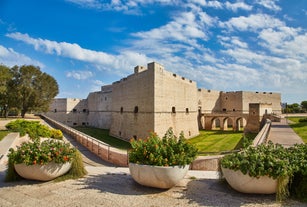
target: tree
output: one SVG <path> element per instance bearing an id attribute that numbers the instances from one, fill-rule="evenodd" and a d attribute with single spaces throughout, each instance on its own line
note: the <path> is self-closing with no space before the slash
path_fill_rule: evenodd
<path id="1" fill-rule="evenodd" d="M 58 93 L 58 85 L 55 79 L 51 76 L 45 73 L 41 72 L 39 67 L 37 67 L 30 65 L 25 65 L 20 67 L 15 66 L 11 69 L 13 76 L 9 84 L 9 89 L 11 93 L 9 103 L 10 107 L 16 107 L 21 110 L 21 116 L 23 117 L 27 112 L 31 110 L 38 111 L 47 111 L 52 100 Z"/>
<path id="2" fill-rule="evenodd" d="M 307 101 L 302 101 L 301 104 L 302 109 L 306 111 L 307 111 Z"/>
<path id="3" fill-rule="evenodd" d="M 9 68 L 7 66 L 1 65 L 0 66 L 0 115 L 6 117 L 8 113 L 8 99 L 9 93 L 8 84 L 12 77 L 12 75 Z"/>

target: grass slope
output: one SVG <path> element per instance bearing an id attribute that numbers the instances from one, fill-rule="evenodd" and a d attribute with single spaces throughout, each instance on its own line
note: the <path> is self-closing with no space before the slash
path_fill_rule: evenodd
<path id="1" fill-rule="evenodd" d="M 200 156 L 201 155 L 205 155 L 213 153 L 217 154 L 222 151 L 230 151 L 235 149 L 243 136 L 243 132 L 223 131 L 208 131 L 202 130 L 199 135 L 195 137 L 188 140 L 190 143 L 194 144 L 198 148 Z"/>
<path id="2" fill-rule="evenodd" d="M 131 148 L 131 146 L 129 142 L 113 137 L 109 135 L 109 130 L 91 127 L 88 127 L 78 126 L 73 128 L 75 128 L 75 129 L 91 136 L 99 140 L 116 148 L 122 149 L 126 150 Z"/>
<path id="3" fill-rule="evenodd" d="M 307 143 L 307 122 L 299 122 L 300 118 L 301 119 L 307 118 L 307 117 L 288 117 L 288 119 L 292 122 L 288 124 L 290 125 L 289 126 L 302 138 L 305 143 Z"/>

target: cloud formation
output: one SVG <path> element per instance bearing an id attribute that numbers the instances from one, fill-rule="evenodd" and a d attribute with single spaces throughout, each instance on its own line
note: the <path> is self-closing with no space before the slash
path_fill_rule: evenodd
<path id="1" fill-rule="evenodd" d="M 84 62 L 97 69 L 123 76 L 130 74 L 134 66 L 147 64 L 148 62 L 155 61 L 162 63 L 166 69 L 180 74 L 198 82 L 199 87 L 220 90 L 271 90 L 288 94 L 292 93 L 301 94 L 305 93 L 301 88 L 307 88 L 307 32 L 305 28 L 290 26 L 285 17 L 276 14 L 282 11 L 278 0 L 240 1 L 192 0 L 119 0 L 104 1 L 100 0 L 65 0 L 83 8 L 99 10 L 108 10 L 139 15 L 143 6 L 156 5 L 162 8 L 166 5 L 175 9 L 169 12 L 169 19 L 158 26 L 148 26 L 143 31 L 139 30 L 131 32 L 122 45 L 117 45 L 117 51 L 97 51 L 85 48 L 77 43 L 61 42 L 40 38 L 34 38 L 29 34 L 17 32 L 6 34 L 9 38 L 20 41 L 33 46 L 35 50 L 48 54 Z M 93 72 L 87 70 L 67 72 L 67 76 L 78 80 L 91 79 L 95 76 Z M 12 57 L 20 56 L 28 62 L 27 57 L 17 53 L 12 49 L 5 48 L 0 46 L 0 54 L 8 54 Z M 219 15 L 222 11 L 224 15 Z"/>

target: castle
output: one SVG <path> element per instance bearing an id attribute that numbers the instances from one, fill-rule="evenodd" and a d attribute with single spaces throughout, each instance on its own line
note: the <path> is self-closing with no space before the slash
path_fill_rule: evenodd
<path id="1" fill-rule="evenodd" d="M 244 128 L 249 131 L 259 131 L 260 122 L 264 114 L 281 114 L 281 97 L 280 93 L 254 92 L 241 91 L 231 92 L 226 92 L 203 89 L 198 89 L 196 83 L 183 77 L 165 70 L 163 66 L 155 62 L 147 64 L 147 68 L 142 66 L 135 66 L 133 74 L 126 77 L 109 85 L 102 86 L 100 91 L 90 93 L 86 99 L 79 99 L 63 98 L 54 99 L 49 110 L 45 115 L 70 126 L 83 125 L 96 127 L 105 129 L 109 129 L 110 135 L 129 141 L 132 137 L 137 138 L 146 138 L 149 132 L 156 132 L 159 136 L 163 136 L 167 129 L 171 126 L 176 136 L 182 131 L 186 137 L 193 137 L 199 134 L 199 129 L 206 129 L 210 130 L 218 127 L 222 130 L 226 130 L 231 127 L 233 131 Z"/>

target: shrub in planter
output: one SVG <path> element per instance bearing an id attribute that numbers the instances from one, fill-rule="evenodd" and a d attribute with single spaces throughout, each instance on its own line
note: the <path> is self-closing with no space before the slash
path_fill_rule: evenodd
<path id="1" fill-rule="evenodd" d="M 255 178 L 259 178 L 262 176 L 267 176 L 278 181 L 277 182 L 276 199 L 280 201 L 283 200 L 289 196 L 289 187 L 291 192 L 295 192 L 300 191 L 300 193 L 306 196 L 306 192 L 307 160 L 307 144 L 296 145 L 289 148 L 285 148 L 281 145 L 277 144 L 275 145 L 270 141 L 267 145 L 263 144 L 256 147 L 249 147 L 240 152 L 227 155 L 221 159 L 221 167 L 232 170 L 241 172 L 245 175 L 248 175 Z M 301 185 L 293 185 L 292 179 L 296 183 L 304 183 Z"/>
<path id="2" fill-rule="evenodd" d="M 287 186 L 289 178 L 293 173 L 293 169 L 288 158 L 287 150 L 280 145 L 275 145 L 271 142 L 266 145 L 263 144 L 256 147 L 249 147 L 245 149 L 240 152 L 231 154 L 224 156 L 221 160 L 221 167 L 232 170 L 241 172 L 245 175 L 249 175 L 250 177 L 259 178 L 263 176 L 267 176 L 273 179 L 277 179 L 277 199 L 280 200 L 288 195 Z"/>
<path id="3" fill-rule="evenodd" d="M 197 157 L 197 148 L 187 142 L 182 132 L 178 138 L 174 135 L 171 127 L 166 133 L 162 139 L 152 132 L 149 137 L 144 140 L 140 139 L 136 140 L 131 140 L 131 144 L 132 148 L 129 152 L 129 169 L 131 175 L 135 181 L 142 185 L 159 188 L 170 188 L 177 184 L 186 174 L 189 168 L 189 164 Z"/>
<path id="4" fill-rule="evenodd" d="M 22 164 L 28 166 L 42 166 L 47 165 L 51 163 L 59 164 L 61 165 L 67 163 L 71 163 L 73 167 L 77 163 L 79 163 L 78 166 L 80 174 L 74 177 L 83 177 L 86 173 L 82 162 L 82 158 L 78 155 L 78 151 L 69 144 L 62 141 L 57 140 L 53 139 L 48 139 L 44 141 L 40 142 L 37 138 L 35 141 L 31 141 L 22 143 L 21 146 L 18 146 L 17 149 L 10 148 L 8 156 L 9 160 L 9 164 L 7 173 L 6 177 L 6 181 L 12 181 L 17 180 L 21 177 L 16 173 L 15 168 L 18 164 Z M 69 169 L 72 170 L 76 171 L 76 169 Z"/>
<path id="5" fill-rule="evenodd" d="M 146 165 L 165 166 L 183 166 L 188 165 L 196 158 L 198 149 L 193 145 L 187 142 L 182 132 L 178 138 L 175 136 L 171 127 L 165 134 L 162 140 L 157 134 L 152 132 L 148 138 L 144 140 L 139 138 L 138 140 L 132 139 L 131 142 L 132 149 L 129 152 L 129 162 L 133 163 Z"/>

